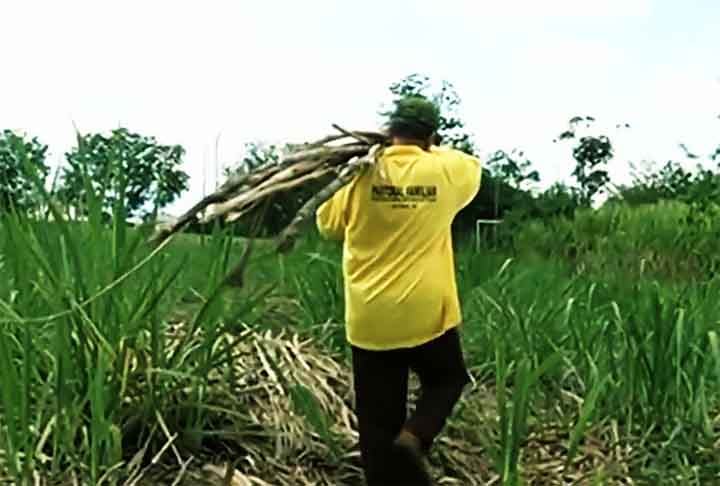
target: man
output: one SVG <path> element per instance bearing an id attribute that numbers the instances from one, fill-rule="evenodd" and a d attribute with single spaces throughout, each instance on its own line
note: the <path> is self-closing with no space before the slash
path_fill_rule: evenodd
<path id="1" fill-rule="evenodd" d="M 362 459 L 368 485 L 430 485 L 431 481 L 424 459 L 470 379 L 464 363 L 458 331 L 461 315 L 456 285 L 450 226 L 456 214 L 474 198 L 480 186 L 482 168 L 478 159 L 452 149 L 433 146 L 440 118 L 437 106 L 423 98 L 407 98 L 397 102 L 389 118 L 388 132 L 392 140 L 378 162 L 383 170 L 366 171 L 338 192 L 317 210 L 317 226 L 323 236 L 344 241 L 343 267 L 345 292 L 347 338 L 352 348 L 353 372 Z M 413 416 L 407 419 L 408 370 L 416 372 L 420 380 L 422 393 Z"/>

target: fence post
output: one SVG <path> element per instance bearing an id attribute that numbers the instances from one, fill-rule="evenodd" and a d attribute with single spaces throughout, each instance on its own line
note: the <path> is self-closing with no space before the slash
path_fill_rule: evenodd
<path id="1" fill-rule="evenodd" d="M 482 224 L 493 225 L 496 229 L 498 224 L 502 223 L 503 220 L 498 220 L 478 219 L 476 220 L 475 235 L 476 243 L 475 248 L 476 246 L 476 252 L 480 252 L 480 228 Z"/>

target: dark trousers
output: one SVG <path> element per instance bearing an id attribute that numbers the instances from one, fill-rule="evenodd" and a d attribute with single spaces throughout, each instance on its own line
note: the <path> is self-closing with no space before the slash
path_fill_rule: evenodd
<path id="1" fill-rule="evenodd" d="M 433 341 L 417 347 L 385 351 L 370 351 L 353 347 L 353 370 L 361 454 L 368 486 L 417 485 L 423 483 L 413 482 L 412 470 L 403 470 L 392 449 L 392 443 L 399 432 L 404 427 L 420 439 L 425 452 L 429 451 L 436 437 L 440 433 L 465 387 L 470 380 L 463 357 L 459 335 L 456 329 L 452 329 Z M 408 419 L 407 412 L 408 378 L 410 369 L 417 373 L 421 386 L 421 394 L 413 415 Z"/>

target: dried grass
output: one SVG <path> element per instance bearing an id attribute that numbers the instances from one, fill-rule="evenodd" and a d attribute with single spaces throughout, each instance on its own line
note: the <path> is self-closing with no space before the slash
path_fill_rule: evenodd
<path id="1" fill-rule="evenodd" d="M 207 484 L 301 486 L 309 485 L 350 486 L 362 484 L 355 415 L 352 410 L 353 399 L 351 371 L 314 345 L 311 340 L 287 333 L 258 333 L 248 330 L 235 354 L 234 367 L 240 379 L 229 392 L 218 376 L 211 377 L 213 395 L 220 393 L 232 398 L 234 408 L 247 414 L 252 424 L 265 433 L 243 442 L 244 452 L 233 459 L 233 464 L 226 461 L 204 461 L 200 458 L 179 477 L 178 464 L 164 464 L 149 475 L 147 484 Z M 617 430 L 610 427 L 590 431 L 572 464 L 565 465 L 569 437 L 568 430 L 556 424 L 539 424 L 532 428 L 523 453 L 523 477 L 531 485 L 589 485 L 602 476 L 604 484 L 635 484 L 629 477 L 633 451 L 620 446 Z M 497 414 L 494 392 L 489 388 L 477 383 L 464 396 L 460 409 L 438 441 L 431 458 L 432 469 L 439 485 L 470 485 L 503 484 L 494 468 L 487 449 L 496 434 Z M 329 418 L 334 443 L 329 443 L 293 405 L 292 388 L 297 383 L 311 390 L 323 414 Z M 417 398 L 420 383 L 413 376 L 409 400 Z M 333 460 L 331 451 L 335 446 L 343 453 Z"/>

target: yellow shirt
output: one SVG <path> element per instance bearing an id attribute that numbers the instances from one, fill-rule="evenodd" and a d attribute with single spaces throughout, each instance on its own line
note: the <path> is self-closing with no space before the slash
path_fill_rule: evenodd
<path id="1" fill-rule="evenodd" d="M 344 241 L 343 254 L 346 329 L 347 339 L 354 346 L 374 351 L 418 346 L 435 338 L 461 323 L 461 313 L 456 284 L 450 225 L 457 213 L 473 199 L 479 190 L 481 178 L 480 160 L 453 149 L 434 147 L 425 152 L 417 146 L 388 146 L 379 162 L 381 170 L 366 171 L 344 187 L 318 209 L 316 219 L 319 231 L 325 237 Z"/>

